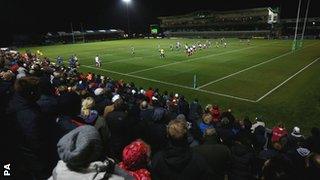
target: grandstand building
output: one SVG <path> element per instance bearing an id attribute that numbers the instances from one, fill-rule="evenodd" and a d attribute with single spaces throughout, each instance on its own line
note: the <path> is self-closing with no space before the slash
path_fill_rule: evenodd
<path id="1" fill-rule="evenodd" d="M 271 34 L 274 26 L 272 26 L 280 21 L 279 16 L 279 12 L 270 8 L 266 7 L 264 8 L 258 8 L 241 10 L 225 11 L 199 11 L 188 14 L 175 16 L 159 17 L 160 22 L 160 26 L 166 36 L 222 36 L 226 37 L 235 36 L 266 36 Z"/>

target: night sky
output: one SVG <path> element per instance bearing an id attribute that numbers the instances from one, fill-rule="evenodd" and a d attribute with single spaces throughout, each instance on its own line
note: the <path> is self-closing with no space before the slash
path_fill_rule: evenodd
<path id="1" fill-rule="evenodd" d="M 80 23 L 82 23 L 85 29 L 121 28 L 126 30 L 126 5 L 120 0 L 88 0 L 84 1 L 80 0 L 44 0 L 40 1 L 30 0 L 1 0 L 0 11 L 1 32 L 5 32 L 9 36 L 13 34 L 22 34 L 62 31 L 70 31 L 70 22 L 72 22 L 76 30 L 80 30 Z M 129 8 L 130 13 L 131 27 L 135 32 L 146 32 L 150 24 L 158 22 L 156 17 L 160 16 L 173 15 L 187 13 L 197 10 L 227 10 L 271 6 L 281 6 L 282 12 L 282 18 L 291 18 L 295 16 L 297 9 L 298 0 L 191 0 L 131 0 L 133 1 Z M 320 16 L 318 8 L 316 4 L 318 0 L 311 0 L 310 16 Z"/>

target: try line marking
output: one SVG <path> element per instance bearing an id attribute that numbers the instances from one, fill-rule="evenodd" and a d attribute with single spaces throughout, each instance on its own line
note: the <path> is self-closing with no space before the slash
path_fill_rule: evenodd
<path id="1" fill-rule="evenodd" d="M 317 58 L 313 61 L 294 74 L 280 84 L 268 92 L 257 100 L 255 101 L 258 102 L 260 101 L 272 93 L 285 84 L 293 78 L 309 67 L 313 64 L 317 62 L 320 58 L 319 56 L 318 58 Z"/>
<path id="2" fill-rule="evenodd" d="M 283 54 L 272 58 L 268 60 L 257 64 L 241 70 L 236 72 L 220 78 L 213 81 L 207 83 L 198 87 L 197 89 L 201 89 L 210 85 L 216 83 L 233 76 L 241 73 L 254 68 L 259 66 L 273 61 L 281 58 L 290 54 L 291 54 L 295 53 L 293 52 L 291 50 Z M 313 44 L 303 47 L 304 50 L 306 48 L 314 45 L 318 43 L 313 43 Z"/>
<path id="3" fill-rule="evenodd" d="M 252 46 L 244 48 L 232 50 L 231 51 L 227 51 L 220 53 L 208 55 L 195 58 L 189 59 L 190 60 L 180 61 L 163 65 L 153 67 L 140 70 L 134 71 L 127 74 L 131 74 L 130 75 L 134 74 L 147 71 L 164 67 L 178 64 L 190 62 L 195 61 L 201 59 L 212 57 L 218 56 L 220 55 L 229 54 L 235 52 L 242 51 L 248 49 L 250 49 L 262 46 L 273 44 L 279 42 L 271 42 L 273 43 L 268 43 L 258 46 Z"/>
<path id="4" fill-rule="evenodd" d="M 98 70 L 106 72 L 120 75 L 135 78 L 158 83 L 172 86 L 187 89 L 192 90 L 209 94 L 217 95 L 219 96 L 226 97 L 243 101 L 255 103 L 257 101 L 253 100 L 239 97 L 226 94 L 218 93 L 216 92 L 199 89 L 194 89 L 194 88 L 182 85 L 171 83 L 157 80 L 143 77 L 129 74 L 117 72 L 115 71 L 103 69 L 101 68 L 93 67 L 85 65 L 81 65 L 82 67 L 86 67 L 86 68 Z"/>

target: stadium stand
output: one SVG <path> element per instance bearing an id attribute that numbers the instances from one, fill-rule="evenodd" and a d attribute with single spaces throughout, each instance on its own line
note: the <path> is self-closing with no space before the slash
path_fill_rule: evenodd
<path id="1" fill-rule="evenodd" d="M 201 103 L 196 99 L 189 103 L 183 95 L 172 92 L 161 92 L 157 89 L 150 88 L 146 89 L 137 87 L 132 83 L 127 83 L 121 80 L 114 80 L 101 74 L 85 73 L 78 72 L 77 66 L 66 66 L 54 64 L 47 58 L 42 59 L 29 52 L 21 53 L 3 47 L 0 52 L 0 108 L 1 132 L 5 132 L 6 137 L 2 142 L 7 158 L 15 161 L 11 162 L 14 169 L 13 175 L 18 179 L 64 179 L 68 180 L 77 179 L 136 179 L 140 180 L 157 179 L 220 179 L 239 180 L 262 179 L 266 180 L 283 179 L 319 179 L 320 165 L 320 130 L 316 127 L 311 130 L 311 136 L 305 138 L 299 128 L 287 129 L 282 123 L 270 129 L 262 119 L 239 119 L 233 116 L 232 111 L 220 109 L 219 106 L 209 104 L 202 108 Z"/>
<path id="2" fill-rule="evenodd" d="M 251 9 L 228 11 L 199 11 L 184 15 L 173 16 L 163 17 L 159 17 L 160 22 L 160 26 L 164 31 L 166 36 L 182 36 L 194 34 L 194 36 L 198 36 L 203 37 L 203 36 L 212 37 L 238 37 L 239 34 L 246 36 L 250 35 L 251 36 L 267 36 L 274 32 L 273 26 L 270 24 L 277 24 L 279 21 L 279 12 L 270 8 L 255 8 Z"/>

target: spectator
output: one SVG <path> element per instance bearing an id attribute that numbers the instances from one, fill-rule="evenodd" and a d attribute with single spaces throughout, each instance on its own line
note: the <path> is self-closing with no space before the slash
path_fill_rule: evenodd
<path id="1" fill-rule="evenodd" d="M 130 139 L 128 132 L 129 125 L 128 122 L 128 118 L 127 114 L 124 110 L 123 105 L 123 101 L 121 97 L 118 97 L 120 98 L 116 100 L 114 104 L 114 110 L 107 115 L 106 120 L 108 126 L 110 131 L 110 135 L 111 135 L 109 144 L 110 154 L 111 157 L 117 160 L 121 160 L 121 153 L 124 147 L 129 143 Z"/>
<path id="2" fill-rule="evenodd" d="M 201 118 L 202 112 L 202 108 L 198 100 L 199 99 L 195 99 L 190 105 L 190 109 L 189 118 L 191 122 L 196 122 Z"/>
<path id="3" fill-rule="evenodd" d="M 254 178 L 253 174 L 254 166 L 254 153 L 251 147 L 247 146 L 247 142 L 246 137 L 242 134 L 238 134 L 235 138 L 234 144 L 231 148 L 232 159 L 231 164 L 230 172 L 228 178 L 230 180 L 250 180 Z"/>
<path id="4" fill-rule="evenodd" d="M 309 155 L 306 162 L 306 176 L 303 178 L 310 180 L 317 180 L 320 176 L 320 155 L 316 153 L 313 153 Z"/>
<path id="5" fill-rule="evenodd" d="M 212 122 L 213 120 L 211 114 L 205 114 L 204 116 L 203 114 L 203 119 L 199 125 L 199 127 L 201 131 L 201 132 L 203 136 L 208 128 L 213 128 Z"/>
<path id="6" fill-rule="evenodd" d="M 288 134 L 287 131 L 282 123 L 279 123 L 277 126 L 272 129 L 272 134 L 271 141 L 274 142 L 281 140 L 279 139 L 287 135 Z"/>
<path id="7" fill-rule="evenodd" d="M 80 117 L 81 107 L 81 99 L 79 95 L 74 92 L 69 92 L 71 93 L 65 93 L 60 96 L 59 96 L 58 100 L 59 112 L 58 117 L 56 120 L 58 128 L 58 130 L 57 135 L 58 135 L 57 139 L 59 139 L 66 134 L 74 129 L 78 127 L 86 124 L 85 120 L 84 119 Z"/>
<path id="8" fill-rule="evenodd" d="M 153 157 L 152 162 L 152 179 L 173 179 L 178 180 L 187 179 L 209 179 L 207 165 L 204 159 L 198 154 L 192 151 L 189 147 L 187 141 L 187 125 L 186 121 L 178 120 L 174 120 L 169 123 L 167 130 L 170 141 L 169 146 L 164 150 L 158 153 Z"/>
<path id="9" fill-rule="evenodd" d="M 199 153 L 200 154 L 205 158 L 211 173 L 210 176 L 211 179 L 220 180 L 224 180 L 228 170 L 229 170 L 231 161 L 231 153 L 228 147 L 224 145 L 220 144 L 218 144 L 218 138 L 216 132 L 214 128 L 208 128 L 205 133 L 204 136 L 204 142 L 201 146 L 194 147 L 194 151 Z"/>
<path id="10" fill-rule="evenodd" d="M 113 159 L 105 159 L 102 153 L 103 153 L 102 143 L 99 134 L 95 128 L 91 126 L 86 125 L 77 128 L 71 131 L 62 138 L 60 140 L 57 145 L 59 157 L 61 158 L 57 165 L 54 169 L 50 178 L 52 180 L 68 180 L 103 179 L 107 177 L 110 179 L 126 179 L 132 179 L 128 174 L 115 165 Z"/>
<path id="11" fill-rule="evenodd" d="M 216 105 L 214 105 L 211 110 L 212 117 L 214 122 L 218 122 L 220 119 L 220 110 L 218 106 Z"/>
<path id="12" fill-rule="evenodd" d="M 119 163 L 119 167 L 125 170 L 137 180 L 151 180 L 151 175 L 150 173 L 147 169 L 148 164 L 150 161 L 150 148 L 146 143 L 141 140 L 136 140 L 130 144 L 125 147 L 122 153 L 122 162 Z"/>
<path id="13" fill-rule="evenodd" d="M 306 144 L 307 148 L 311 150 L 313 152 L 320 154 L 320 132 L 319 128 L 313 127 L 311 130 L 311 136 L 306 139 Z"/>
<path id="14" fill-rule="evenodd" d="M 186 117 L 188 117 L 189 113 L 189 104 L 185 99 L 183 95 L 181 95 L 178 102 L 178 112 L 176 113 L 181 114 L 182 114 Z"/>
<path id="15" fill-rule="evenodd" d="M 294 149 L 300 147 L 304 144 L 305 139 L 301 133 L 300 132 L 300 128 L 298 127 L 294 127 L 292 133 L 291 132 L 288 136 L 288 148 L 290 149 Z"/>
<path id="16" fill-rule="evenodd" d="M 96 121 L 98 118 L 98 113 L 95 109 L 94 111 L 93 108 L 95 105 L 95 103 L 94 98 L 90 97 L 86 97 L 82 102 L 81 113 L 81 117 L 85 120 L 86 124 L 94 125 Z"/>
<path id="17" fill-rule="evenodd" d="M 50 173 L 49 161 L 47 155 L 49 145 L 47 143 L 48 136 L 44 118 L 41 113 L 40 107 L 36 103 L 40 96 L 39 83 L 39 78 L 33 77 L 22 77 L 14 84 L 15 93 L 9 104 L 7 115 L 10 119 L 11 127 L 11 141 L 15 142 L 15 148 L 11 150 L 16 153 L 17 174 L 20 175 L 18 179 L 44 179 L 49 177 Z"/>
<path id="18" fill-rule="evenodd" d="M 265 162 L 263 169 L 263 174 L 262 179 L 265 180 L 290 180 L 294 179 L 294 177 L 292 171 L 292 164 L 283 156 L 279 155 L 272 158 Z"/>

